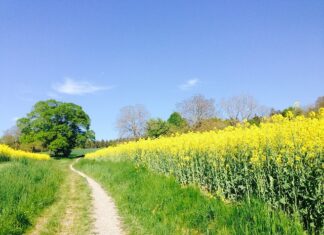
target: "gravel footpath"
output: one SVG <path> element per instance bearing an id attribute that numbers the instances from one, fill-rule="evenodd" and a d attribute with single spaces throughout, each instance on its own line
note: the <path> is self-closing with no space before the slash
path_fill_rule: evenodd
<path id="1" fill-rule="evenodd" d="M 76 173 L 87 179 L 87 180 L 92 192 L 93 204 L 94 230 L 95 229 L 94 233 L 100 235 L 118 235 L 123 234 L 121 227 L 121 222 L 118 215 L 116 207 L 111 197 L 109 197 L 103 188 L 94 180 L 85 174 L 75 169 L 71 163 L 70 168 L 71 170 Z"/>

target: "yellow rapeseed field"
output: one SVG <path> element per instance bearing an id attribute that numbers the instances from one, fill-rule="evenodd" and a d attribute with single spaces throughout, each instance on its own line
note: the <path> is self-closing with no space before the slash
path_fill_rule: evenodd
<path id="1" fill-rule="evenodd" d="M 6 145 L 0 144 L 0 160 L 3 159 L 8 159 L 8 160 L 12 159 L 27 158 L 41 160 L 46 160 L 50 159 L 50 156 L 48 154 L 44 154 L 27 152 L 20 150 L 15 150 L 11 148 Z"/>
<path id="2" fill-rule="evenodd" d="M 115 147 L 109 147 L 92 153 L 86 154 L 85 158 L 111 157 L 117 159 L 129 159 L 160 173 L 174 176 L 183 184 L 193 183 L 198 185 L 204 190 L 213 195 L 229 200 L 236 200 L 245 198 L 256 197 L 263 200 L 276 208 L 280 208 L 291 214 L 294 213 L 300 216 L 306 228 L 310 231 L 323 229 L 324 211 L 323 207 L 324 183 L 324 109 L 320 109 L 317 113 L 311 112 L 307 117 L 301 116 L 293 117 L 292 113 L 288 113 L 287 117 L 276 115 L 266 119 L 258 126 L 243 123 L 235 127 L 229 127 L 223 130 L 200 133 L 190 133 L 155 139 L 140 140 L 119 145 Z"/>

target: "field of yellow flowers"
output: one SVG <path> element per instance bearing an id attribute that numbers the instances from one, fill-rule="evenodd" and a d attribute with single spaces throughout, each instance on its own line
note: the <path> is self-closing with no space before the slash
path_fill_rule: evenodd
<path id="1" fill-rule="evenodd" d="M 224 130 L 201 133 L 191 133 L 127 143 L 97 151 L 86 155 L 86 158 L 109 157 L 130 159 L 157 172 L 174 176 L 183 184 L 196 184 L 212 195 L 228 200 L 248 199 L 252 197 L 257 197 L 275 208 L 279 208 L 290 214 L 298 215 L 309 232 L 323 231 L 324 209 L 324 158 L 323 154 L 324 146 L 324 108 L 316 113 L 312 112 L 307 117 L 301 116 L 294 117 L 290 114 L 286 117 L 275 115 L 265 120 L 259 127 L 245 123 Z"/>
<path id="2" fill-rule="evenodd" d="M 21 150 L 15 150 L 11 148 L 6 145 L 0 144 L 0 162 L 3 161 L 8 161 L 12 159 L 28 158 L 32 159 L 41 160 L 46 160 L 50 159 L 50 156 L 47 154 L 43 154 L 26 152 Z"/>

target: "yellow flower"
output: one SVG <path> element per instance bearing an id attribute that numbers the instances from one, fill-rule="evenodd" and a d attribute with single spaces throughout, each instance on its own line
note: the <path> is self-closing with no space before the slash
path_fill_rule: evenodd
<path id="1" fill-rule="evenodd" d="M 163 137 L 156 139 L 142 139 L 138 141 L 121 144 L 115 147 L 109 147 L 92 153 L 86 154 L 86 158 L 109 157 L 123 157 L 136 160 L 155 167 L 162 164 L 164 169 L 171 168 L 168 170 L 181 170 L 190 166 L 182 163 L 188 161 L 206 161 L 202 159 L 207 159 L 209 164 L 215 168 L 226 168 L 225 163 L 225 158 L 230 165 L 242 160 L 256 166 L 262 165 L 267 159 L 274 162 L 280 166 L 285 167 L 284 162 L 290 164 L 301 164 L 304 155 L 310 165 L 314 164 L 314 167 L 320 167 L 315 159 L 323 157 L 324 143 L 324 109 L 320 109 L 317 116 L 312 113 L 307 117 L 302 116 L 294 117 L 292 112 L 288 113 L 286 118 L 281 115 L 275 115 L 267 119 L 258 127 L 254 125 L 238 125 L 234 127 L 231 126 L 219 131 L 213 131 L 198 133 L 176 134 L 170 137 Z"/>
<path id="2" fill-rule="evenodd" d="M 22 158 L 27 158 L 41 160 L 46 160 L 50 159 L 50 156 L 48 154 L 44 154 L 27 152 L 20 150 L 15 150 L 11 148 L 6 145 L 0 144 L 0 157 L 3 156 L 11 158 L 17 158 L 15 159 Z"/>

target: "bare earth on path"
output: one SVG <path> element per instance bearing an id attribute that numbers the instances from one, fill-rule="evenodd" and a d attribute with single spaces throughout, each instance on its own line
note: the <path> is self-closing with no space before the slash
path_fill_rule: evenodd
<path id="1" fill-rule="evenodd" d="M 75 169 L 71 163 L 70 169 L 74 172 L 80 175 L 86 179 L 92 192 L 93 204 L 93 208 L 94 224 L 95 234 L 102 235 L 118 235 L 123 234 L 121 227 L 121 223 L 118 215 L 116 207 L 111 197 L 109 197 L 103 188 L 96 181 L 89 177 L 85 174 Z"/>

